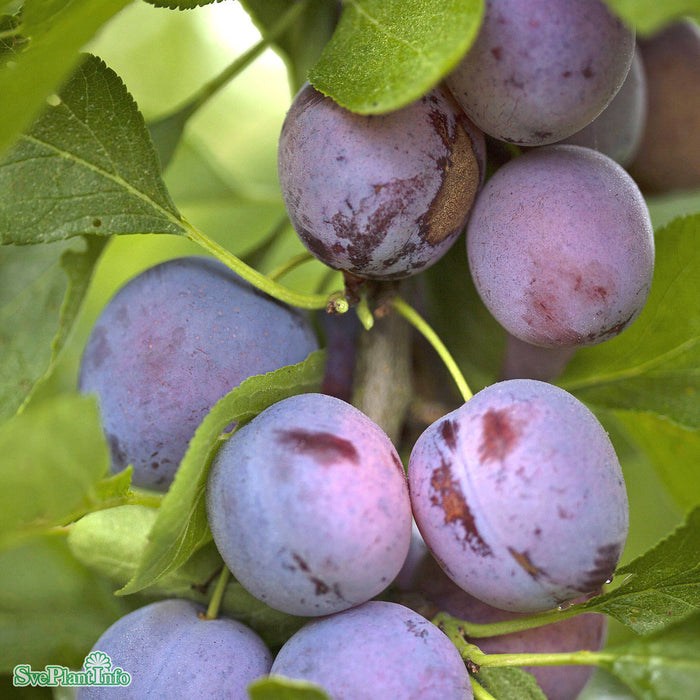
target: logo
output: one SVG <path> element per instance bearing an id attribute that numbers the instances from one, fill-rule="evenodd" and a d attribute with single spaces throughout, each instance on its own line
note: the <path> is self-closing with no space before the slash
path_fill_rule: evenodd
<path id="1" fill-rule="evenodd" d="M 66 667 L 57 665 L 47 665 L 43 670 L 33 671 L 29 664 L 21 664 L 14 667 L 13 674 L 13 683 L 14 687 L 37 686 L 45 687 L 116 686 L 123 687 L 131 684 L 131 675 L 118 667 L 114 667 L 110 658 L 106 653 L 99 651 L 93 651 L 86 656 L 82 671 L 73 671 Z"/>

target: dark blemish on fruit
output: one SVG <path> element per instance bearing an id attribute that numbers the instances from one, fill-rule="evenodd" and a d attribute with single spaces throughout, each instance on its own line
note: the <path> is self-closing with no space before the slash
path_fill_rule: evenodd
<path id="1" fill-rule="evenodd" d="M 313 583 L 315 587 L 314 591 L 315 595 L 324 595 L 328 593 L 330 589 L 329 589 L 328 585 L 318 578 L 313 576 L 308 579 Z"/>
<path id="2" fill-rule="evenodd" d="M 541 140 L 549 139 L 553 134 L 553 132 L 549 131 L 535 131 L 534 133 L 533 131 L 533 136 L 538 139 Z"/>
<path id="3" fill-rule="evenodd" d="M 121 446 L 118 437 L 112 434 L 107 434 L 107 439 L 112 457 L 113 466 L 122 468 L 127 466 L 127 458 L 125 453 Z"/>
<path id="4" fill-rule="evenodd" d="M 451 451 L 455 451 L 457 446 L 457 437 L 459 430 L 459 426 L 456 422 L 449 420 L 444 420 L 440 426 L 440 433 L 447 446 Z"/>
<path id="5" fill-rule="evenodd" d="M 434 493 L 430 498 L 431 503 L 441 508 L 444 514 L 444 524 L 460 523 L 465 531 L 464 540 L 474 552 L 481 556 L 492 556 L 492 551 L 488 545 L 482 538 L 476 527 L 474 518 L 458 483 L 453 480 L 450 470 L 450 465 L 443 461 L 440 467 L 434 470 L 432 474 L 430 484 Z"/>
<path id="6" fill-rule="evenodd" d="M 102 221 L 101 219 L 96 217 L 92 221 L 92 225 L 94 228 L 98 228 L 101 227 L 102 223 Z"/>
<path id="7" fill-rule="evenodd" d="M 316 431 L 309 431 L 302 429 L 295 429 L 286 431 L 282 430 L 275 431 L 279 436 L 278 443 L 293 450 L 310 456 L 323 466 L 329 466 L 339 461 L 350 461 L 355 464 L 359 464 L 359 454 L 351 442 L 331 433 Z"/>
<path id="8" fill-rule="evenodd" d="M 521 432 L 513 419 L 509 417 L 509 411 L 505 409 L 490 409 L 482 416 L 482 436 L 479 448 L 479 456 L 482 461 L 498 460 L 503 461 L 514 448 L 518 441 Z"/>
<path id="9" fill-rule="evenodd" d="M 583 592 L 590 592 L 595 590 L 602 586 L 613 575 L 621 554 L 622 546 L 618 543 L 614 543 L 598 547 L 594 563 L 594 568 L 585 573 L 582 582 L 582 588 Z"/>
<path id="10" fill-rule="evenodd" d="M 533 531 L 535 536 L 539 538 L 541 536 L 541 532 L 542 534 L 541 528 L 538 527 Z"/>
<path id="11" fill-rule="evenodd" d="M 404 623 L 409 633 L 418 638 L 424 639 L 429 635 L 424 625 L 420 624 L 413 620 L 405 620 Z"/>
<path id="12" fill-rule="evenodd" d="M 584 78 L 589 79 L 595 76 L 595 72 L 593 71 L 590 63 L 586 65 L 586 66 L 581 72 Z"/>
<path id="13" fill-rule="evenodd" d="M 531 560 L 527 551 L 519 552 L 512 548 L 508 547 L 509 552 L 519 566 L 531 577 L 535 580 L 538 580 L 543 577 L 546 577 L 546 573 L 534 565 Z"/>
<path id="14" fill-rule="evenodd" d="M 407 261 L 409 260 L 414 263 L 414 255 L 418 249 L 418 245 L 412 241 L 408 240 L 395 254 L 381 261 L 381 265 L 386 269 L 401 261 Z M 410 266 L 403 265 L 402 267 L 409 269 L 415 269 L 415 263 Z M 386 276 L 382 275 L 382 279 L 390 279 L 390 276 Z"/>
<path id="15" fill-rule="evenodd" d="M 424 176 L 417 175 L 406 179 L 394 179 L 386 183 L 374 183 L 372 194 L 362 198 L 356 208 L 348 206 L 350 213 L 338 212 L 328 222 L 333 228 L 336 237 L 347 242 L 346 253 L 353 270 L 364 272 L 373 261 L 373 253 L 383 242 L 395 219 L 409 209 L 416 194 L 425 187 Z M 362 228 L 359 222 L 365 222 Z"/>
<path id="16" fill-rule="evenodd" d="M 297 223 L 293 221 L 295 230 L 313 255 L 332 267 L 339 265 L 337 254 L 332 247 L 326 244 L 308 230 Z"/>
<path id="17" fill-rule="evenodd" d="M 586 336 L 585 340 L 591 342 L 596 341 L 599 339 L 611 338 L 617 336 L 620 332 L 626 328 L 635 316 L 636 312 L 632 312 L 626 319 L 608 328 L 604 329 L 597 333 L 591 333 Z"/>
<path id="18" fill-rule="evenodd" d="M 573 279 L 574 285 L 573 287 L 574 291 L 585 296 L 592 301 L 604 301 L 607 297 L 609 292 L 605 286 L 598 284 L 592 279 L 581 273 L 573 273 Z"/>
<path id="19" fill-rule="evenodd" d="M 525 88 L 525 83 L 521 80 L 517 78 L 515 74 L 511 74 L 511 76 L 503 82 L 506 85 L 511 85 L 516 88 L 521 89 Z"/>
<path id="20" fill-rule="evenodd" d="M 307 563 L 297 552 L 292 553 L 292 557 L 302 572 L 308 575 L 307 578 L 314 586 L 314 591 L 315 595 L 325 595 L 332 590 L 333 594 L 340 599 L 344 600 L 338 584 L 334 584 L 332 588 L 317 576 L 313 575 Z"/>
<path id="21" fill-rule="evenodd" d="M 491 52 L 495 59 L 499 61 L 502 60 L 502 47 L 498 46 L 500 47 L 495 47 L 491 49 Z"/>
<path id="22" fill-rule="evenodd" d="M 580 345 L 589 343 L 609 335 L 607 330 L 595 331 L 585 336 L 571 327 L 572 321 L 567 310 L 566 301 L 573 293 L 582 297 L 605 312 L 609 307 L 611 300 L 615 298 L 617 285 L 612 268 L 594 260 L 584 264 L 579 261 L 562 260 L 555 268 L 545 268 L 544 264 L 533 260 L 533 273 L 525 293 L 527 311 L 522 318 L 537 333 L 531 340 L 536 343 L 548 343 L 553 341 L 563 345 Z"/>
<path id="23" fill-rule="evenodd" d="M 575 516 L 561 506 L 557 506 L 557 512 L 560 519 L 571 519 Z"/>
<path id="24" fill-rule="evenodd" d="M 567 70 L 561 74 L 563 78 L 569 78 L 572 74 L 572 72 Z"/>
<path id="25" fill-rule="evenodd" d="M 303 572 L 308 573 L 310 570 L 308 565 L 302 557 L 297 553 L 292 553 L 292 557 L 299 567 Z"/>
<path id="26" fill-rule="evenodd" d="M 151 465 L 150 465 L 152 469 L 158 469 L 160 465 L 159 463 L 154 461 L 155 462 L 151 462 Z"/>

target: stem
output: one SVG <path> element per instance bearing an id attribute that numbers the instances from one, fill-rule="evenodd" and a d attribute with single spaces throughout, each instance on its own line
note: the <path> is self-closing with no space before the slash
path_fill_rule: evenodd
<path id="1" fill-rule="evenodd" d="M 495 654 L 485 654 L 474 647 L 469 651 L 469 658 L 481 667 L 508 667 L 531 666 L 560 665 L 600 665 L 605 666 L 615 661 L 617 655 L 607 652 L 597 652 L 585 650 L 572 652 L 550 653 Z"/>
<path id="2" fill-rule="evenodd" d="M 437 625 L 446 627 L 453 626 L 457 627 L 463 631 L 465 635 L 471 638 L 483 638 L 518 632 L 554 623 L 587 612 L 583 607 L 574 605 L 562 611 L 550 611 L 520 618 L 498 622 L 485 624 L 473 623 L 455 618 L 445 613 L 439 613 L 432 622 Z"/>
<path id="3" fill-rule="evenodd" d="M 296 255 L 291 258 L 274 269 L 274 270 L 267 274 L 267 278 L 272 281 L 275 282 L 299 266 L 315 258 L 308 252 L 304 252 Z"/>
<path id="4" fill-rule="evenodd" d="M 147 494 L 139 492 L 129 492 L 126 496 L 123 502 L 126 505 L 142 505 L 154 508 L 160 508 L 164 495 Z"/>
<path id="5" fill-rule="evenodd" d="M 412 394 L 411 355 L 411 329 L 396 313 L 377 317 L 371 330 L 360 332 L 357 340 L 355 366 L 353 377 L 353 389 L 350 403 L 379 425 L 394 444 L 398 444 L 404 419 Z"/>
<path id="6" fill-rule="evenodd" d="M 374 318 L 369 307 L 367 296 L 363 295 L 355 309 L 361 324 L 366 331 L 371 330 L 374 325 Z"/>
<path id="7" fill-rule="evenodd" d="M 492 695 L 475 680 L 473 676 L 470 675 L 470 679 L 475 700 L 496 700 L 496 698 Z"/>
<path id="8" fill-rule="evenodd" d="M 218 616 L 219 610 L 230 576 L 229 568 L 224 565 L 218 580 L 207 610 L 205 618 L 208 619 L 216 619 Z"/>
<path id="9" fill-rule="evenodd" d="M 249 65 L 261 54 L 295 22 L 306 7 L 308 0 L 299 0 L 288 9 L 271 28 L 267 35 L 236 59 L 218 75 L 203 86 L 184 106 L 177 110 L 185 112 L 190 116 L 205 104 L 215 94 Z"/>
<path id="10" fill-rule="evenodd" d="M 473 395 L 468 385 L 457 364 L 439 337 L 424 319 L 406 302 L 402 298 L 397 296 L 392 299 L 391 304 L 413 327 L 420 332 L 433 347 L 444 363 L 456 384 L 462 397 L 465 402 L 469 400 Z"/>
<path id="11" fill-rule="evenodd" d="M 258 289 L 279 300 L 296 307 L 313 310 L 331 307 L 337 313 L 343 313 L 347 311 L 348 305 L 342 293 L 327 295 L 313 295 L 298 293 L 288 289 L 269 279 L 264 275 L 246 264 L 219 244 L 197 229 L 183 217 L 179 222 L 186 231 L 187 238 L 214 255 L 231 269 Z"/>
<path id="12" fill-rule="evenodd" d="M 581 651 L 558 653 L 489 654 L 485 654 L 475 645 L 468 642 L 465 637 L 468 624 L 441 612 L 432 619 L 432 623 L 439 627 L 455 645 L 462 656 L 469 663 L 481 667 L 510 667 L 556 665 L 606 665 L 614 662 L 617 656 L 608 652 L 596 652 L 585 650 Z M 495 625 L 485 625 L 482 627 L 494 627 Z"/>

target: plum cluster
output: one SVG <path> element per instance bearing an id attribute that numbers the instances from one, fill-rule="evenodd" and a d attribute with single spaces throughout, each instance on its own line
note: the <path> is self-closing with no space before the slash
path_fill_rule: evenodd
<path id="1" fill-rule="evenodd" d="M 469 270 L 479 295 L 510 338 L 503 378 L 428 426 L 411 447 L 407 468 L 382 428 L 344 399 L 352 396 L 352 349 L 336 346 L 361 332 L 355 320 L 327 342 L 334 352 L 322 393 L 301 394 L 278 402 L 224 438 L 209 471 L 205 503 L 212 536 L 225 564 L 245 589 L 274 610 L 311 619 L 273 657 L 255 633 L 230 619 L 209 620 L 188 602 L 164 601 L 139 609 L 116 623 L 94 646 L 135 676 L 131 696 L 170 697 L 173 674 L 185 680 L 189 696 L 245 697 L 247 683 L 271 673 L 320 683 L 334 698 L 473 698 L 468 672 L 453 643 L 437 628 L 407 606 L 374 599 L 400 580 L 410 553 L 413 525 L 430 553 L 409 585 L 437 608 L 476 622 L 512 619 L 594 595 L 611 579 L 624 549 L 630 516 L 620 464 L 604 427 L 578 399 L 548 382 L 576 348 L 612 339 L 638 318 L 649 295 L 654 267 L 654 235 L 642 193 L 625 166 L 643 167 L 648 105 L 645 59 L 658 51 L 650 41 L 635 49 L 635 36 L 598 0 L 564 1 L 487 0 L 483 27 L 473 47 L 446 80 L 410 106 L 387 115 L 355 115 L 306 84 L 296 96 L 284 123 L 279 144 L 279 180 L 290 220 L 308 251 L 351 280 L 392 281 L 416 275 L 440 260 L 465 228 Z M 265 296 L 215 261 L 187 257 L 150 268 L 119 291 L 98 320 L 83 356 L 80 390 L 97 394 L 115 471 L 133 464 L 135 485 L 166 491 L 198 425 L 216 401 L 247 377 L 301 361 L 319 344 L 304 315 Z M 477 643 L 487 652 L 599 649 L 605 640 L 604 617 L 583 615 L 546 629 Z M 573 699 L 587 680 L 587 670 L 535 673 L 548 698 Z M 487 174 L 486 149 L 499 141 L 515 145 L 518 155 Z M 696 30 L 682 27 L 676 43 L 690 54 L 698 47 Z"/>

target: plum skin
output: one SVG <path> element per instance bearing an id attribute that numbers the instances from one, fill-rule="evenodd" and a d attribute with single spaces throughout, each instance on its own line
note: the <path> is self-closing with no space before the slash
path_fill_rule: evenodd
<path id="1" fill-rule="evenodd" d="M 439 87 L 403 109 L 383 115 L 360 116 L 345 109 L 307 84 L 296 96 L 284 122 L 279 140 L 278 165 L 280 186 L 287 211 L 301 241 L 313 255 L 332 268 L 373 279 L 398 279 L 419 273 L 434 263 L 447 252 L 463 229 L 485 170 L 485 145 L 482 133 L 469 121 L 447 90 Z"/>
<path id="2" fill-rule="evenodd" d="M 524 341 L 545 347 L 578 347 L 602 342 L 624 331 L 639 315 L 650 293 L 654 264 L 654 237 L 648 210 L 637 185 L 618 163 L 592 149 L 569 145 L 556 145 L 536 149 L 509 162 L 495 173 L 478 196 L 467 230 L 467 249 L 471 274 L 479 294 L 488 309 L 507 331 Z"/>
<path id="3" fill-rule="evenodd" d="M 622 84 L 629 69 L 634 49 L 634 34 L 599 0 L 550 0 L 546 3 L 527 0 L 487 0 L 484 19 L 474 44 L 445 81 L 469 117 L 487 134 L 501 140 L 525 146 L 538 146 L 556 142 L 582 129 L 608 105 Z"/>
<path id="4" fill-rule="evenodd" d="M 299 312 L 254 289 L 217 260 L 200 257 L 171 259 L 144 271 L 121 288 L 103 310 L 93 328 L 82 357 L 79 381 L 80 392 L 97 394 L 103 425 L 110 448 L 112 472 L 117 472 L 132 464 L 134 485 L 166 491 L 195 431 L 214 403 L 248 377 L 302 361 L 319 346 L 309 322 Z"/>
<path id="5" fill-rule="evenodd" d="M 539 612 L 595 591 L 614 573 L 627 537 L 629 518 L 627 495 L 621 469 L 610 440 L 595 416 L 579 401 L 560 388 L 537 380 L 515 379 L 491 385 L 427 429 L 416 442 L 409 461 L 408 474 L 413 514 L 426 544 L 447 575 L 462 589 L 494 607 L 516 612 Z"/>
<path id="6" fill-rule="evenodd" d="M 247 687 L 252 681 L 268 673 L 272 663 L 272 655 L 258 635 L 240 622 L 227 618 L 204 620 L 198 616 L 205 611 L 190 601 L 173 599 L 159 601 L 140 608 L 117 620 L 95 643 L 93 650 L 107 653 L 114 667 L 119 667 L 132 676 L 130 685 L 122 688 L 110 687 L 79 687 L 76 696 L 77 700 L 88 700 L 92 698 L 173 698 L 216 697 L 243 700 L 248 698 Z"/>
<path id="7" fill-rule="evenodd" d="M 476 645 L 486 654 L 551 653 L 573 652 L 582 650 L 599 651 L 605 645 L 607 630 L 607 616 L 597 613 L 584 613 L 573 617 L 538 627 L 492 637 L 470 638 L 466 640 Z M 431 556 L 426 555 L 415 573 L 412 589 L 439 609 L 459 619 L 478 624 L 487 624 L 516 619 L 524 615 L 495 608 L 471 596 L 457 586 L 445 575 Z M 522 667 L 528 672 L 533 674 L 548 700 L 575 700 L 594 672 L 594 666 L 555 666 Z"/>
<path id="8" fill-rule="evenodd" d="M 399 604 L 381 601 L 371 601 L 357 607 L 310 622 L 293 635 L 281 649 L 273 664 L 271 673 L 321 684 L 335 700 L 373 700 L 377 698 L 399 698 L 407 700 L 472 700 L 473 696 L 466 668 L 457 649 L 443 632 L 415 612 Z"/>
<path id="9" fill-rule="evenodd" d="M 212 464 L 207 483 L 206 504 L 209 522 L 216 547 L 237 580 L 253 595 L 271 607 L 294 615 L 317 616 L 336 612 L 369 600 L 389 585 L 400 569 L 409 547 L 411 532 L 411 512 L 405 473 L 396 451 L 384 432 L 360 411 L 335 397 L 318 394 L 297 395 L 274 404 L 236 432 L 219 451 Z"/>
<path id="10" fill-rule="evenodd" d="M 625 167 L 629 165 L 640 148 L 647 114 L 647 90 L 645 73 L 639 51 L 635 51 L 632 63 L 628 74 L 620 89 L 610 103 L 599 116 L 580 131 L 561 142 L 591 148 L 603 153 Z"/>

